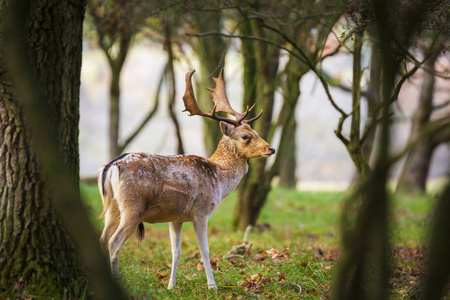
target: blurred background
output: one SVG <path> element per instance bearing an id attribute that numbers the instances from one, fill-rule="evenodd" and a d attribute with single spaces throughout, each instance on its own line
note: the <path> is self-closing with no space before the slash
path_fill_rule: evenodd
<path id="1" fill-rule="evenodd" d="M 95 177 L 99 167 L 111 159 L 110 106 L 113 64 L 109 63 L 113 59 L 119 60 L 123 40 L 128 38 L 126 51 L 118 82 L 120 89 L 118 143 L 124 143 L 142 123 L 154 106 L 159 81 L 169 60 L 173 60 L 174 76 L 174 89 L 168 88 L 173 83 L 165 79 L 159 94 L 159 104 L 151 119 L 121 152 L 144 152 L 164 154 L 178 154 L 178 139 L 182 140 L 184 153 L 208 156 L 212 151 L 205 146 L 208 133 L 204 131 L 202 117 L 188 117 L 188 113 L 183 113 L 184 74 L 191 69 L 197 70 L 194 79 L 197 95 L 203 87 L 214 87 L 213 77 L 223 66 L 228 97 L 234 108 L 238 110 L 242 107 L 245 87 L 243 77 L 248 51 L 243 50 L 241 39 L 217 35 L 246 35 L 242 27 L 245 18 L 224 3 L 222 9 L 193 2 L 191 8 L 174 4 L 170 9 L 166 3 L 142 4 L 136 1 L 127 2 L 89 1 L 84 34 L 80 113 L 80 170 L 82 178 Z M 345 147 L 334 132 L 341 115 L 330 103 L 318 78 L 311 70 L 306 70 L 299 80 L 300 96 L 295 106 L 295 129 L 289 139 L 295 143 L 295 169 L 288 176 L 295 174 L 295 187 L 302 189 L 345 189 L 355 176 L 355 167 Z M 324 51 L 317 63 L 335 84 L 329 88 L 333 98 L 343 110 L 350 113 L 352 104 L 351 90 L 352 78 L 353 42 L 351 38 L 355 16 L 340 7 L 305 7 L 303 12 L 292 12 L 293 16 L 286 15 L 287 7 L 280 5 L 275 8 L 268 1 L 259 16 L 269 22 L 275 19 L 263 14 L 272 9 L 275 15 L 286 24 L 296 15 L 318 14 L 314 21 L 302 23 L 303 39 L 315 40 L 321 37 L 323 44 L 309 46 L 311 54 L 317 46 Z M 424 69 L 419 69 L 403 84 L 394 107 L 393 124 L 391 128 L 392 152 L 402 149 L 410 137 L 413 116 L 417 112 L 424 79 Z M 285 50 L 276 48 L 275 60 L 273 118 L 277 119 L 284 100 L 283 81 L 291 55 Z M 448 173 L 450 152 L 449 143 L 441 143 L 434 148 L 429 168 L 428 181 L 437 181 Z M 444 106 L 449 101 L 450 87 L 447 76 L 436 76 L 432 92 L 432 102 L 435 107 Z M 367 35 L 362 48 L 362 70 L 361 89 L 366 91 L 370 83 L 371 45 Z M 449 55 L 445 52 L 437 57 L 434 69 L 441 74 L 449 74 Z M 328 22 L 323 16 L 326 12 L 338 17 L 328 35 L 320 34 L 320 22 Z M 363 92 L 361 103 L 361 128 L 370 123 L 367 99 Z M 419 59 L 423 58 L 428 37 L 416 38 L 419 42 L 410 50 Z M 280 126 L 274 121 L 273 126 L 278 128 L 269 142 L 277 149 L 280 138 Z M 404 163 L 404 158 L 393 169 L 391 176 L 397 180 Z M 179 125 L 180 138 L 171 116 L 170 101 L 174 101 L 173 111 Z M 448 114 L 449 107 L 433 111 L 431 118 Z M 254 96 L 249 103 L 256 103 L 256 112 L 263 107 L 262 100 Z M 351 121 L 346 121 L 342 131 L 345 136 L 349 135 Z M 200 101 L 202 110 L 212 110 L 212 103 Z M 194 35 L 215 31 L 216 35 L 200 37 Z M 266 35 L 281 46 L 286 43 Z M 210 48 L 202 44 L 215 43 L 217 47 Z M 202 46 L 206 48 L 206 54 L 198 54 Z M 171 59 L 167 52 L 170 43 Z M 218 124 L 209 124 L 218 130 Z M 404 64 L 411 68 L 411 61 Z M 157 9 L 166 8 L 164 13 Z M 258 35 L 254 32 L 247 35 Z"/>

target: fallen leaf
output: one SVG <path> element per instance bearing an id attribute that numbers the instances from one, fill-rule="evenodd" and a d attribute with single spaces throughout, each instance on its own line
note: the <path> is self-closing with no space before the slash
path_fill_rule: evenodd
<path id="1" fill-rule="evenodd" d="M 253 254 L 253 259 L 260 261 L 262 261 L 266 259 L 266 250 L 265 252 L 264 250 L 260 252 L 255 254 L 254 256 Z"/>
<path id="2" fill-rule="evenodd" d="M 168 271 L 166 270 L 163 271 L 158 274 L 157 280 L 160 282 L 162 282 L 164 278 L 165 279 L 167 277 L 168 273 Z"/>
<path id="3" fill-rule="evenodd" d="M 285 248 L 284 251 L 281 252 L 273 248 L 269 250 L 266 251 L 266 252 L 271 259 L 276 263 L 278 263 L 282 261 L 280 260 L 285 260 L 289 259 L 289 258 L 286 252 L 291 248 L 289 247 L 290 248 Z"/>
<path id="4" fill-rule="evenodd" d="M 198 263 L 196 267 L 197 271 L 199 271 L 199 272 L 203 270 L 203 264 L 202 263 Z"/>

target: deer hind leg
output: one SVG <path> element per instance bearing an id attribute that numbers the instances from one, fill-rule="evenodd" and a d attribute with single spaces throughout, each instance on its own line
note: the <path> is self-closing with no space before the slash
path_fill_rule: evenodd
<path id="1" fill-rule="evenodd" d="M 170 222 L 170 235 L 172 254 L 172 265 L 171 274 L 168 286 L 167 288 L 172 290 L 175 286 L 176 282 L 176 277 L 177 263 L 181 253 L 181 236 L 182 222 Z"/>
<path id="2" fill-rule="evenodd" d="M 112 236 L 108 243 L 112 273 L 114 277 L 118 278 L 119 274 L 119 269 L 118 258 L 120 250 L 125 241 L 131 236 L 134 231 L 142 221 L 140 216 L 128 211 L 124 211 L 121 215 L 119 226 Z"/>
<path id="3" fill-rule="evenodd" d="M 202 258 L 204 265 L 207 278 L 207 284 L 209 289 L 217 289 L 217 286 L 214 280 L 211 268 L 209 256 L 209 249 L 207 237 L 207 228 L 208 218 L 199 218 L 193 220 L 194 230 L 196 235 L 199 248 Z"/>
<path id="4" fill-rule="evenodd" d="M 104 216 L 105 220 L 105 225 L 102 234 L 100 238 L 100 244 L 104 253 L 108 253 L 108 243 L 114 233 L 117 229 L 119 225 L 120 221 L 120 212 L 117 203 L 113 200 L 110 205 Z"/>

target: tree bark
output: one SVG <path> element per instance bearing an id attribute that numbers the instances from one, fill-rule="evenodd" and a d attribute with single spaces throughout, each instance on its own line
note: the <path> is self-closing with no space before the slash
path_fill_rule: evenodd
<path id="1" fill-rule="evenodd" d="M 11 113 L 6 120 L 2 116 L 0 136 L 8 137 L 1 143 L 2 151 L 8 155 L 0 160 L 8 169 L 0 169 L 0 174 L 14 195 L 0 202 L 2 234 L 8 234 L 22 222 L 22 231 L 12 231 L 12 237 L 0 235 L 0 259 L 1 269 L 0 292 L 7 297 L 26 297 L 31 293 L 33 297 L 68 298 L 90 297 L 86 277 L 97 299 L 123 299 L 123 292 L 112 279 L 106 260 L 101 253 L 97 237 L 88 219 L 87 212 L 79 198 L 78 151 L 78 103 L 81 61 L 82 25 L 85 3 L 73 3 L 69 1 L 31 1 L 24 0 L 13 2 L 8 6 L 2 4 L 2 51 L 0 55 L 0 85 L 9 89 L 0 109 L 3 113 Z M 25 175 L 25 185 L 20 190 L 17 185 L 21 178 L 14 176 L 21 169 L 30 170 Z M 81 272 L 81 263 L 72 246 L 74 240 L 87 272 Z M 14 216 L 9 209 L 5 215 L 4 208 L 15 204 Z M 10 140 L 9 128 L 18 128 Z M 18 156 L 16 163 L 12 164 L 8 157 Z M 20 244 L 26 246 L 26 251 L 14 248 Z M 17 161 L 24 163 L 17 169 Z M 2 286 L 6 281 L 14 285 Z M 2 267 L 9 263 L 9 270 Z"/>
<path id="2" fill-rule="evenodd" d="M 265 168 L 266 166 L 266 159 L 262 158 L 258 158 L 249 161 L 249 171 L 240 184 L 238 188 L 238 201 L 235 212 L 233 223 L 234 228 L 246 229 L 248 225 L 255 225 L 261 209 L 265 202 L 267 194 L 270 190 L 270 181 L 266 176 Z M 253 125 L 255 130 L 264 138 L 268 137 L 272 127 L 272 117 L 274 98 L 274 94 L 276 86 L 276 76 L 278 68 L 278 63 L 279 51 L 273 47 L 262 42 L 255 42 L 255 55 L 257 64 L 256 81 L 256 85 L 258 105 L 264 112 L 260 119 Z M 250 20 L 251 30 L 255 36 L 263 36 L 263 33 L 257 21 Z"/>
<path id="3" fill-rule="evenodd" d="M 448 181 L 447 185 L 441 194 L 437 198 L 437 202 L 433 218 L 433 225 L 431 229 L 431 235 L 427 260 L 428 270 L 423 281 L 425 284 L 420 299 L 423 300 L 435 300 L 442 299 L 445 295 L 448 285 L 448 281 L 450 274 L 450 265 L 448 262 L 448 254 L 450 251 L 450 238 L 448 234 L 450 230 L 450 182 Z M 449 174 L 446 180 L 450 179 Z"/>
<path id="4" fill-rule="evenodd" d="M 226 45 L 222 37 L 218 36 L 209 36 L 194 39 L 193 47 L 200 60 L 200 79 L 196 85 L 196 95 L 199 106 L 205 111 L 211 110 L 213 106 L 212 102 L 212 98 L 209 92 L 202 87 L 207 85 L 208 81 L 212 84 L 211 76 L 218 77 L 219 72 L 224 65 L 224 57 L 226 49 Z M 198 32 L 221 31 L 221 13 L 217 12 L 193 12 L 194 24 Z M 203 124 L 204 140 L 206 155 L 209 156 L 213 154 L 222 136 L 220 129 L 216 121 L 207 118 L 203 118 Z"/>
<path id="5" fill-rule="evenodd" d="M 371 172 L 365 152 L 362 150 L 360 129 L 361 123 L 361 88 L 360 84 L 361 74 L 361 54 L 363 42 L 364 32 L 365 31 L 359 30 L 355 33 L 354 42 L 353 65 L 352 96 L 352 112 L 351 119 L 350 138 L 349 142 L 346 146 L 348 152 L 353 162 L 359 177 L 363 177 Z"/>
<path id="6" fill-rule="evenodd" d="M 282 86 L 284 98 L 284 102 L 292 103 L 287 111 L 288 116 L 280 116 L 279 124 L 286 118 L 291 118 L 289 125 L 286 130 L 286 134 L 283 153 L 278 152 L 281 157 L 279 176 L 279 185 L 286 188 L 295 188 L 297 181 L 296 175 L 297 163 L 296 155 L 297 153 L 296 141 L 297 123 L 295 114 L 295 110 L 300 94 L 300 81 L 302 77 L 309 69 L 297 59 L 292 56 L 285 69 L 285 78 L 284 83 Z M 292 112 L 288 110 L 294 110 Z"/>
<path id="7" fill-rule="evenodd" d="M 66 231 L 50 205 L 49 196 L 41 175 L 35 152 L 32 148 L 30 136 L 23 116 L 22 109 L 17 100 L 18 95 L 11 76 L 6 68 L 5 54 L 2 49 L 0 56 L 0 211 L 0 293 L 13 294 L 22 292 L 60 297 L 65 293 L 71 293 L 76 285 L 81 289 L 81 294 L 86 287 L 78 256 Z M 80 80 L 82 24 L 85 6 L 84 2 L 56 1 L 33 1 L 26 27 L 27 33 L 28 55 L 39 84 L 43 89 L 43 96 L 47 101 L 51 110 L 61 149 L 65 154 L 63 164 L 74 182 L 78 184 L 79 157 L 78 151 L 79 88 Z M 4 10 L 6 6 L 2 0 L 1 6 Z"/>
<path id="8" fill-rule="evenodd" d="M 176 114 L 174 110 L 176 97 L 176 87 L 174 69 L 174 56 L 172 46 L 171 35 L 171 31 L 170 24 L 165 24 L 166 36 L 166 49 L 168 57 L 167 69 L 166 78 L 168 94 L 168 108 L 170 117 L 174 125 L 177 139 L 177 154 L 185 154 L 181 136 L 181 132 L 178 120 Z"/>
<path id="9" fill-rule="evenodd" d="M 100 42 L 103 51 L 107 57 L 111 72 L 110 91 L 110 107 L 109 130 L 109 140 L 110 144 L 109 151 L 110 160 L 120 155 L 123 148 L 119 145 L 120 125 L 120 81 L 122 69 L 128 52 L 131 39 L 131 35 L 122 38 L 119 44 L 119 53 L 116 57 L 112 57 L 109 52 L 110 48 L 106 47 L 104 42 Z"/>
<path id="10" fill-rule="evenodd" d="M 279 183 L 280 187 L 291 189 L 295 189 L 297 181 L 296 172 L 297 167 L 296 166 L 297 162 L 296 155 L 297 151 L 296 142 L 296 131 L 297 123 L 294 117 L 292 124 L 289 128 L 287 135 L 285 148 L 285 152 L 281 154 L 283 158 L 280 168 L 279 177 Z"/>
<path id="11" fill-rule="evenodd" d="M 111 66 L 110 96 L 109 125 L 109 139 L 110 145 L 109 150 L 109 154 L 110 160 L 120 155 L 119 148 L 119 136 L 120 114 L 120 81 L 121 67 L 115 67 Z"/>
<path id="12" fill-rule="evenodd" d="M 251 107 L 255 103 L 257 89 L 256 88 L 256 77 L 257 63 L 255 55 L 255 48 L 254 41 L 243 39 L 241 41 L 241 51 L 243 59 L 243 97 L 242 110 L 245 110 L 247 106 Z M 248 36 L 252 35 L 250 24 L 249 20 L 242 20 L 240 24 L 239 29 L 241 35 Z M 255 116 L 258 110 L 257 108 L 249 112 L 249 117 Z"/>
<path id="13" fill-rule="evenodd" d="M 437 145 L 432 136 L 428 136 L 426 139 L 422 139 L 416 146 L 410 150 L 408 154 L 400 175 L 397 187 L 397 192 L 411 193 L 425 192 L 429 169 L 433 153 Z M 435 82 L 434 75 L 429 72 L 424 72 L 421 92 L 418 105 L 412 123 L 412 127 L 410 136 L 410 140 L 415 139 L 429 122 L 431 118 L 434 87 Z M 435 63 L 440 52 L 439 49 L 434 49 L 424 66 L 430 70 L 434 70 Z"/>

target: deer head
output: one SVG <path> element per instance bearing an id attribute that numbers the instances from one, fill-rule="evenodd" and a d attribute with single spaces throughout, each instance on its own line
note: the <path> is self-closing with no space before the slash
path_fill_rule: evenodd
<path id="1" fill-rule="evenodd" d="M 196 70 L 189 71 L 185 76 L 186 84 L 186 90 L 183 99 L 185 106 L 185 111 L 190 112 L 189 116 L 197 115 L 210 118 L 219 121 L 221 130 L 224 135 L 223 141 L 231 148 L 236 156 L 247 159 L 261 156 L 268 157 L 276 152 L 265 140 L 261 138 L 255 130 L 253 130 L 249 124 L 261 117 L 263 110 L 256 117 L 246 120 L 245 119 L 250 111 L 255 107 L 255 103 L 250 109 L 248 106 L 244 113 L 239 113 L 232 108 L 227 97 L 223 80 L 223 68 L 217 78 L 213 78 L 216 84 L 215 89 L 206 88 L 211 94 L 213 98 L 214 106 L 211 113 L 206 113 L 199 108 L 196 100 L 192 85 L 192 76 Z M 225 112 L 235 117 L 235 119 L 226 118 L 216 115 L 216 112 Z"/>

